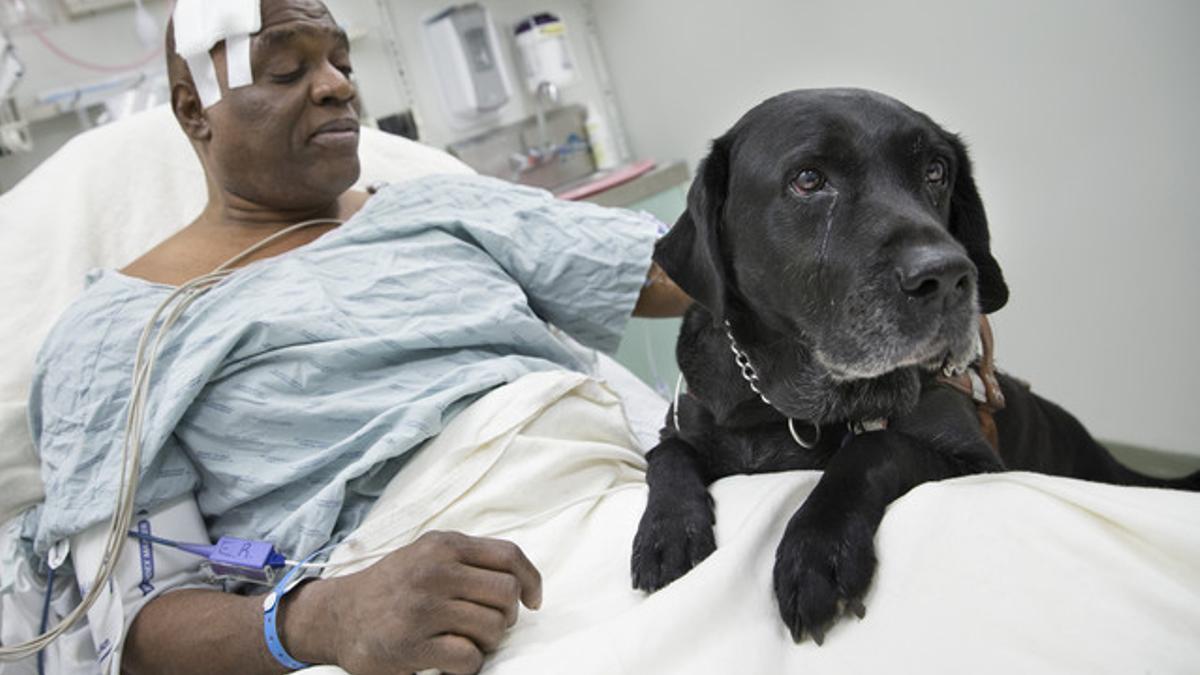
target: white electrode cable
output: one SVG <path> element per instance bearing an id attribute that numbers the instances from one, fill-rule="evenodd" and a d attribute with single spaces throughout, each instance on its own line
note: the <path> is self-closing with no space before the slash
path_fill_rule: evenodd
<path id="1" fill-rule="evenodd" d="M 143 329 L 136 349 L 132 387 L 126 419 L 120 479 L 117 491 L 117 498 L 106 541 L 104 556 L 91 584 L 79 605 L 53 628 L 28 641 L 11 646 L 0 646 L 0 661 L 14 661 L 28 657 L 44 649 L 81 619 L 106 589 L 120 559 L 135 511 L 135 499 L 140 477 L 142 432 L 151 376 L 163 341 L 170 329 L 194 301 L 234 272 L 234 266 L 270 244 L 297 230 L 317 225 L 340 224 L 344 221 L 333 219 L 314 219 L 290 226 L 264 239 L 225 262 L 209 273 L 191 280 L 174 290 L 157 308 Z M 154 335 L 153 346 L 148 355 L 145 348 L 152 343 L 150 337 L 159 319 L 169 307 L 170 312 Z"/>

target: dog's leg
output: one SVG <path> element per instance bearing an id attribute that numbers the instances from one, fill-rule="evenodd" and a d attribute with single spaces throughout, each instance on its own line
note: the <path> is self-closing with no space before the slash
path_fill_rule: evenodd
<path id="1" fill-rule="evenodd" d="M 774 587 L 781 614 L 794 639 L 799 641 L 807 631 L 819 645 L 828 626 L 847 608 L 862 617 L 866 610 L 861 602 L 870 584 L 876 564 L 873 540 L 887 505 L 920 483 L 961 475 L 1001 470 L 1000 462 L 980 433 L 970 409 L 954 399 L 955 393 L 935 393 L 923 396 L 917 412 L 890 429 L 857 436 L 834 455 L 817 487 L 790 520 L 775 555 Z"/>
<path id="2" fill-rule="evenodd" d="M 1034 471 L 1114 484 L 1154 487 L 1200 491 L 1200 471 L 1175 479 L 1162 479 L 1144 475 L 1126 467 L 1115 459 L 1106 448 L 1096 441 L 1078 419 L 1056 404 L 1033 393 L 1016 381 L 1001 374 L 1001 380 L 1008 406 L 995 415 L 1005 462 L 1009 469 Z"/>
<path id="3" fill-rule="evenodd" d="M 678 437 L 668 437 L 648 453 L 647 481 L 649 488 L 648 502 L 633 543 L 631 567 L 634 588 L 652 592 L 658 590 L 686 573 L 715 550 L 713 505 L 701 467 L 690 445 Z"/>

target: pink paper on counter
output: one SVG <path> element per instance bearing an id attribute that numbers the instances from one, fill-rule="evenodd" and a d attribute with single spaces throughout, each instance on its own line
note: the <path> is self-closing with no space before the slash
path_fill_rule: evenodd
<path id="1" fill-rule="evenodd" d="M 638 162 L 619 168 L 593 181 L 556 194 L 558 198 L 566 200 L 579 200 L 627 182 L 653 169 L 656 165 L 655 160 L 643 160 Z"/>

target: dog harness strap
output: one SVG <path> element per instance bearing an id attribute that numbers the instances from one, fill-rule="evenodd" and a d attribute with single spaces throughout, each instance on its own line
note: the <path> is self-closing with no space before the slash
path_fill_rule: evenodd
<path id="1" fill-rule="evenodd" d="M 1006 404 L 995 370 L 994 353 L 994 337 L 986 316 L 980 316 L 980 335 L 982 346 L 982 355 L 966 370 L 953 375 L 944 373 L 937 378 L 939 382 L 951 387 L 975 401 L 982 432 L 994 450 L 999 454 L 999 438 L 994 413 L 1004 408 Z"/>

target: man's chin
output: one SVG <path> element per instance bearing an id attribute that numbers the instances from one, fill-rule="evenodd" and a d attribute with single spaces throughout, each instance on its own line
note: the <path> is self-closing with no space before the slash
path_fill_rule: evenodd
<path id="1" fill-rule="evenodd" d="M 361 174 L 361 167 L 357 154 L 344 157 L 332 157 L 319 160 L 321 171 L 314 171 L 304 178 L 303 184 L 310 185 L 313 192 L 330 194 L 332 198 L 336 198 L 349 189 L 357 182 Z"/>

